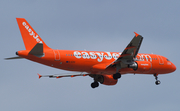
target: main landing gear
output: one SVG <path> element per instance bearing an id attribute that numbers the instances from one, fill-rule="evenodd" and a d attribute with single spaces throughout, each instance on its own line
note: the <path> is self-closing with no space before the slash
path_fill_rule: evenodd
<path id="1" fill-rule="evenodd" d="M 103 83 L 104 79 L 102 75 L 90 74 L 92 75 L 88 75 L 93 78 L 94 78 L 94 82 L 91 83 L 91 87 L 94 88 L 98 87 L 99 85 L 99 83 Z"/>
<path id="2" fill-rule="evenodd" d="M 158 74 L 154 74 L 155 80 L 156 78 L 155 84 L 158 85 L 161 83 L 159 79 L 158 81 L 158 76 L 157 78 Z"/>
<path id="3" fill-rule="evenodd" d="M 92 84 L 91 82 L 91 87 L 94 88 L 98 87 L 99 85 L 100 84 L 96 81 L 95 80 Z"/>
<path id="4" fill-rule="evenodd" d="M 94 88 L 98 87 L 100 82 L 102 85 L 104 82 L 104 76 L 102 75 L 90 74 L 92 75 L 88 75 L 93 78 L 94 78 L 94 82 L 91 83 L 91 87 Z M 120 78 L 121 78 L 121 74 L 119 72 L 114 74 L 113 73 L 113 78 L 109 78 L 112 79 L 113 82 L 113 79 L 116 80 Z M 105 80 L 109 82 L 110 81 L 112 80 Z"/>
<path id="5" fill-rule="evenodd" d="M 120 78 L 121 78 L 121 74 L 119 73 L 117 73 L 113 75 L 113 78 L 116 80 Z"/>

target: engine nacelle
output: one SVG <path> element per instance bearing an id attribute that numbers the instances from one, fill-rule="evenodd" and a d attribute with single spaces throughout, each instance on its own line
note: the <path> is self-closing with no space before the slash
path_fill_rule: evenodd
<path id="1" fill-rule="evenodd" d="M 113 75 L 103 75 L 102 78 L 103 76 L 103 81 L 99 83 L 106 85 L 115 85 L 116 84 L 118 80 L 113 79 Z"/>
<path id="2" fill-rule="evenodd" d="M 151 62 L 147 61 L 137 61 L 132 64 L 128 65 L 128 67 L 133 69 L 134 70 L 138 72 L 147 72 L 151 70 L 152 69 L 152 65 Z"/>

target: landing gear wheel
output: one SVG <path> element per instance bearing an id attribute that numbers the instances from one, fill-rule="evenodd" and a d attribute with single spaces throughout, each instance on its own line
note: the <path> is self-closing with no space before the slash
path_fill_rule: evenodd
<path id="1" fill-rule="evenodd" d="M 159 80 L 156 80 L 155 84 L 158 85 L 161 83 Z"/>
<path id="2" fill-rule="evenodd" d="M 91 82 L 91 87 L 94 88 L 98 87 L 99 85 L 100 84 L 96 81 L 95 80 L 92 84 Z"/>
<path id="3" fill-rule="evenodd" d="M 158 85 L 161 83 L 158 79 L 158 74 L 154 74 L 155 80 L 156 78 L 155 84 Z"/>
<path id="4" fill-rule="evenodd" d="M 117 73 L 113 75 L 113 78 L 116 80 L 120 78 L 121 78 L 121 74 L 119 73 Z"/>

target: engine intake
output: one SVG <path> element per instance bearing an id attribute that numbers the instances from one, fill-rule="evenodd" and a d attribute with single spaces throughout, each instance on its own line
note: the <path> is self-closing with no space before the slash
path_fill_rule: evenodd
<path id="1" fill-rule="evenodd" d="M 129 68 L 131 68 L 136 71 L 138 67 L 138 65 L 135 61 L 133 64 L 129 64 L 128 67 Z"/>

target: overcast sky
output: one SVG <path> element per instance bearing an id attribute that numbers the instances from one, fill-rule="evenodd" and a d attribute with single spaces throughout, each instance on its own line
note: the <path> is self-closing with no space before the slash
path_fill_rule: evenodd
<path id="1" fill-rule="evenodd" d="M 45 0 L 18 0 L 14 1 L 10 0 L 1 0 L 0 5 L 0 48 L 0 72 L 0 111 L 35 111 L 39 110 L 43 111 L 50 110 L 55 111 L 59 110 L 64 111 L 93 111 L 91 110 L 100 111 L 118 110 L 125 111 L 129 110 L 132 111 L 180 111 L 180 72 L 178 69 L 180 65 L 179 57 L 180 29 L 180 0 L 174 0 L 110 0 L 53 0 L 49 1 Z M 131 74 L 123 75 L 116 85 L 110 86 L 100 85 L 97 89 L 93 89 L 89 86 L 93 81 L 93 79 L 89 77 L 80 77 L 70 78 L 52 79 L 46 78 L 38 79 L 37 73 L 44 74 L 59 74 L 66 73 L 66 71 L 61 70 L 42 65 L 25 59 L 15 60 L 4 60 L 5 57 L 14 57 L 16 51 L 25 49 L 19 29 L 16 21 L 16 17 L 25 18 L 31 25 L 46 43 L 50 47 L 56 49 L 77 50 L 106 51 L 113 51 L 120 52 L 124 50 L 124 49 L 134 36 L 134 31 L 140 34 L 144 37 L 139 53 L 152 53 L 162 55 L 168 58 L 176 65 L 177 69 L 175 72 L 165 75 L 160 75 L 159 78 L 162 83 L 158 86 L 155 85 L 155 78 L 151 75 L 133 75 Z"/>

